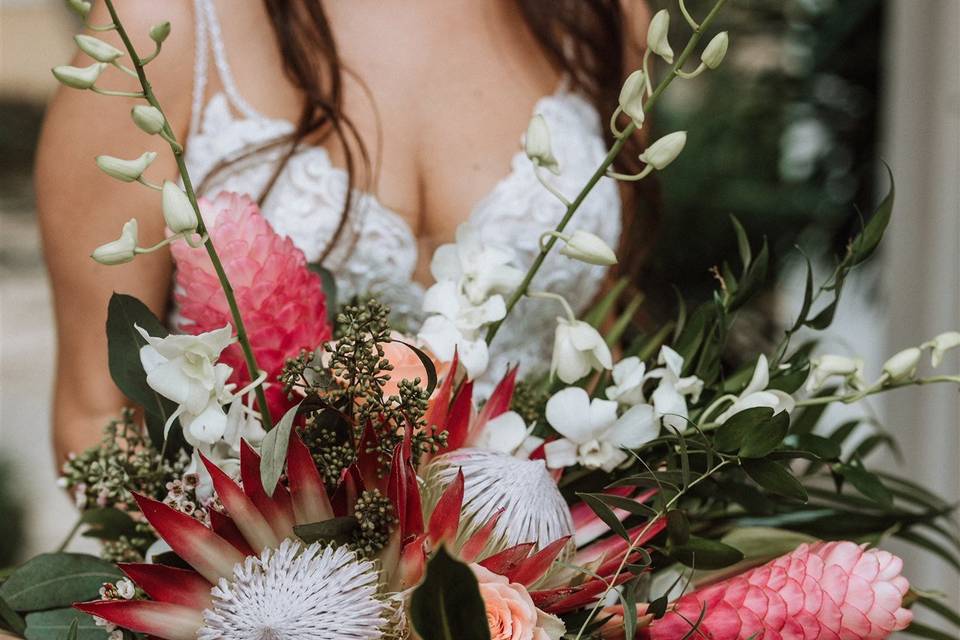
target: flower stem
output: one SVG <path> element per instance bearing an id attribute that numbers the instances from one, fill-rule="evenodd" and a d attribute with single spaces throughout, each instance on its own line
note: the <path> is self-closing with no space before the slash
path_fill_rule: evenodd
<path id="1" fill-rule="evenodd" d="M 161 135 L 169 143 L 174 155 L 185 191 L 197 217 L 198 223 L 197 232 L 206 237 L 204 245 L 222 287 L 250 376 L 260 371 L 248 336 L 241 315 L 235 295 L 218 254 L 206 229 L 183 155 L 183 146 L 177 142 L 176 137 L 164 114 L 164 125 Z M 126 49 L 143 90 L 143 97 L 154 107 L 163 113 L 163 109 L 153 92 L 145 73 L 144 62 L 139 56 L 117 14 L 113 0 L 105 0 L 105 4 L 110 14 L 114 26 Z M 258 405 L 263 418 L 263 427 L 269 431 L 273 425 L 262 383 L 255 387 Z"/>
<path id="2" fill-rule="evenodd" d="M 629 138 L 638 128 L 635 122 L 631 121 L 622 131 L 598 167 L 578 194 L 567 207 L 564 215 L 555 230 L 559 233 L 563 231 L 586 198 L 596 185 L 607 173 L 608 168 L 612 165 Z M 718 0 L 702 24 L 697 27 L 686 46 L 677 59 L 671 70 L 659 84 L 643 105 L 643 112 L 649 112 L 666 89 L 678 75 L 683 66 L 695 49 L 704 32 L 727 0 Z M 488 345 L 492 343 L 504 320 L 512 311 L 517 304 L 526 294 L 534 278 L 542 266 L 547 256 L 558 240 L 555 235 L 545 243 L 531 265 L 520 284 L 507 301 L 505 317 L 489 326 L 485 339 Z"/>
<path id="3" fill-rule="evenodd" d="M 908 386 L 942 383 L 950 383 L 960 385 L 960 375 L 938 375 L 871 387 L 866 390 L 853 393 L 814 397 L 797 401 L 795 406 L 800 407 L 829 404 L 836 402 L 850 403 L 858 401 L 870 395 Z"/>

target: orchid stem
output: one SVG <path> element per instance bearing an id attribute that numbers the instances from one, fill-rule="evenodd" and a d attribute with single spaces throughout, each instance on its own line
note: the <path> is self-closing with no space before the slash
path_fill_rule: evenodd
<path id="1" fill-rule="evenodd" d="M 874 394 L 908 386 L 919 386 L 928 384 L 949 383 L 960 385 L 960 375 L 939 375 L 876 386 L 849 394 L 841 394 L 829 396 L 822 396 L 804 399 L 797 401 L 795 406 L 800 407 L 830 404 L 836 402 L 842 402 L 848 404 L 856 402 Z"/>
<path id="2" fill-rule="evenodd" d="M 637 129 L 637 124 L 631 121 L 622 131 L 602 161 L 581 190 L 568 206 L 564 215 L 555 230 L 561 234 L 583 202 L 599 181 L 607 175 L 607 171 L 616 159 L 630 137 Z M 677 59 L 671 70 L 644 103 L 643 112 L 649 112 L 666 89 L 678 75 L 682 67 L 693 53 L 704 32 L 727 0 L 718 0 L 702 24 L 695 27 L 694 32 L 686 46 Z M 517 288 L 511 295 L 506 304 L 506 314 L 497 322 L 491 324 L 486 333 L 485 340 L 488 345 L 492 343 L 504 321 L 527 292 L 534 278 L 557 241 L 557 237 L 552 237 L 543 246 Z"/>
<path id="3" fill-rule="evenodd" d="M 232 286 L 225 272 L 223 265 L 204 224 L 195 193 L 183 155 L 183 147 L 178 141 L 164 114 L 164 125 L 160 135 L 169 143 L 174 155 L 185 192 L 192 205 L 198 221 L 197 232 L 205 237 L 204 246 L 223 290 L 248 370 L 251 374 L 260 371 L 239 308 Z M 143 91 L 142 97 L 163 114 L 163 110 L 145 74 L 144 62 L 139 56 L 117 14 L 113 0 L 105 0 L 105 5 L 109 12 L 115 28 L 123 43 L 132 62 Z M 273 424 L 262 383 L 255 387 L 258 405 L 263 418 L 264 430 L 270 430 Z"/>

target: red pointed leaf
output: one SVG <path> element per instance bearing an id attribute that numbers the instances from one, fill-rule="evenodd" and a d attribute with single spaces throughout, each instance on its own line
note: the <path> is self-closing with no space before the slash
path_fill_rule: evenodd
<path id="1" fill-rule="evenodd" d="M 461 549 L 459 555 L 461 560 L 468 563 L 475 561 L 478 556 L 482 553 L 490 539 L 499 519 L 503 514 L 506 508 L 499 508 L 489 520 L 468 539 Z"/>
<path id="2" fill-rule="evenodd" d="M 424 416 L 425 424 L 435 431 L 443 430 L 448 415 L 459 363 L 459 353 L 455 350 L 453 360 L 443 381 L 431 400 Z"/>
<path id="3" fill-rule="evenodd" d="M 464 477 L 462 471 L 458 471 L 456 478 L 446 488 L 438 501 L 430 517 L 428 528 L 431 544 L 435 546 L 442 540 L 455 539 L 459 528 L 460 518 L 464 494 Z"/>
<path id="4" fill-rule="evenodd" d="M 243 539 L 258 553 L 264 549 L 278 546 L 280 540 L 261 512 L 235 481 L 200 452 L 201 460 L 211 477 L 217 495 L 230 515 L 233 522 L 242 535 Z"/>
<path id="5" fill-rule="evenodd" d="M 487 558 L 479 563 L 483 567 L 495 573 L 505 576 L 512 572 L 518 566 L 520 562 L 526 558 L 536 544 L 531 542 L 516 545 Z"/>
<path id="6" fill-rule="evenodd" d="M 208 580 L 214 584 L 219 578 L 232 576 L 233 568 L 237 563 L 242 561 L 244 557 L 234 546 L 195 519 L 177 511 L 171 507 L 160 502 L 134 492 L 133 495 L 140 510 L 162 539 L 168 543 L 173 551 Z"/>
<path id="7" fill-rule="evenodd" d="M 483 407 L 470 429 L 470 439 L 482 430 L 489 420 L 495 418 L 509 410 L 513 395 L 518 371 L 518 367 L 512 367 L 498 384 Z"/>
<path id="8" fill-rule="evenodd" d="M 444 427 L 447 431 L 447 444 L 443 451 L 452 451 L 464 446 L 469 434 L 469 429 L 473 408 L 473 381 L 468 381 L 462 384 L 452 404 Z"/>
<path id="9" fill-rule="evenodd" d="M 226 540 L 245 556 L 257 554 L 249 545 L 237 526 L 231 518 L 215 509 L 208 511 L 212 530 Z"/>
<path id="10" fill-rule="evenodd" d="M 537 607 L 545 611 L 556 615 L 575 610 L 594 601 L 608 589 L 608 583 L 602 580 L 593 579 L 577 587 L 572 593 L 564 597 L 562 593 L 558 593 L 552 600 L 542 594 L 550 592 L 534 592 L 530 594 Z M 613 582 L 613 586 L 618 586 L 630 580 L 634 577 L 629 571 L 625 571 Z"/>
<path id="11" fill-rule="evenodd" d="M 422 503 L 418 480 L 410 458 L 410 435 L 411 429 L 408 424 L 403 442 L 395 448 L 391 465 L 390 480 L 388 484 L 388 496 L 397 514 L 402 537 L 405 541 L 410 535 L 418 535 L 424 532 L 424 525 L 422 511 Z"/>
<path id="12" fill-rule="evenodd" d="M 361 440 L 358 446 L 356 464 L 366 488 L 377 488 L 382 491 L 385 487 L 379 473 L 380 465 L 378 456 L 379 446 L 379 440 L 372 422 L 368 422 L 364 428 Z"/>
<path id="13" fill-rule="evenodd" d="M 327 520 L 333 518 L 333 509 L 329 499 L 323 479 L 308 449 L 295 431 L 291 437 L 288 453 L 287 467 L 289 487 L 296 524 L 305 524 Z"/>
<path id="14" fill-rule="evenodd" d="M 270 524 L 277 536 L 281 539 L 294 537 L 293 526 L 293 511 L 289 491 L 279 483 L 271 496 L 267 494 L 263 486 L 260 473 L 260 457 L 252 447 L 245 440 L 241 440 L 241 458 L 240 465 L 243 490 L 256 506 Z"/>
<path id="15" fill-rule="evenodd" d="M 614 535 L 586 547 L 578 551 L 574 558 L 574 562 L 579 565 L 594 561 L 599 558 L 621 557 L 628 547 L 627 543 L 622 537 Z M 666 527 L 666 521 L 661 518 L 650 525 L 646 524 L 638 525 L 628 530 L 628 534 L 634 542 L 634 547 L 640 547 L 661 532 Z"/>
<path id="16" fill-rule="evenodd" d="M 510 581 L 529 586 L 538 581 L 547 571 L 554 561 L 568 544 L 571 536 L 566 536 L 551 543 L 538 552 L 521 561 L 507 576 Z"/>
<path id="17" fill-rule="evenodd" d="M 75 604 L 74 608 L 104 619 L 126 629 L 142 633 L 154 634 L 167 640 L 195 640 L 197 633 L 203 624 L 202 609 L 193 608 L 161 602 L 142 600 L 119 600 L 115 601 L 101 601 Z"/>
<path id="18" fill-rule="evenodd" d="M 158 564 L 134 563 L 119 563 L 120 569 L 138 585 L 154 600 L 201 610 L 209 606 L 211 599 L 210 591 L 213 585 L 199 574 L 194 571 Z"/>

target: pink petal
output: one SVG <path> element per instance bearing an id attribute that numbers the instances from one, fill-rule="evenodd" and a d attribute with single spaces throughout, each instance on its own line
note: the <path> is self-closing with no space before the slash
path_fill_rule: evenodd
<path id="1" fill-rule="evenodd" d="M 201 611 L 210 605 L 212 584 L 196 572 L 160 564 L 132 563 L 119 563 L 119 568 L 154 600 L 193 608 Z"/>
<path id="2" fill-rule="evenodd" d="M 280 540 L 275 533 L 260 511 L 234 480 L 213 463 L 200 453 L 201 460 L 211 477 L 217 495 L 230 515 L 232 520 L 250 546 L 258 553 L 264 549 L 278 546 Z"/>
<path id="3" fill-rule="evenodd" d="M 298 434 L 294 432 L 291 437 L 288 451 L 287 470 L 292 503 L 296 524 L 305 524 L 329 520 L 335 516 L 323 480 L 309 451 Z"/>

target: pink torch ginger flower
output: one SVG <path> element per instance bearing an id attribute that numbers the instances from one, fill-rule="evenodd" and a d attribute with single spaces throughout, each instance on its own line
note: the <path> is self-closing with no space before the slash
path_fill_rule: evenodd
<path id="1" fill-rule="evenodd" d="M 200 206 L 211 238 L 234 290 L 243 320 L 253 347 L 258 366 L 268 374 L 268 381 L 274 381 L 267 389 L 268 403 L 274 416 L 281 414 L 288 404 L 276 379 L 286 359 L 297 355 L 302 348 L 314 349 L 332 336 L 320 277 L 308 268 L 304 255 L 290 239 L 276 234 L 250 197 L 225 191 L 212 200 L 200 199 Z M 232 321 L 227 303 L 211 262 L 204 250 L 190 247 L 180 241 L 171 247 L 177 265 L 175 300 L 179 308 L 178 330 L 192 334 L 210 331 Z M 223 351 L 220 361 L 234 368 L 230 381 L 243 386 L 256 377 L 249 374 L 239 343 Z"/>
<path id="2" fill-rule="evenodd" d="M 675 640 L 686 636 L 703 612 L 703 617 L 696 631 L 690 636 L 692 640 L 880 640 L 908 626 L 913 614 L 902 606 L 903 597 L 910 585 L 901 574 L 902 560 L 886 551 L 864 548 L 852 542 L 827 542 L 801 546 L 791 553 L 737 576 L 691 593 L 679 599 L 665 617 L 643 630 L 641 637 L 651 640 Z"/>

